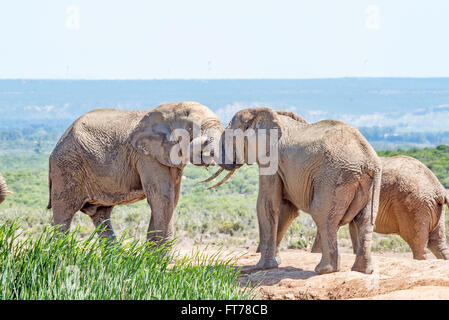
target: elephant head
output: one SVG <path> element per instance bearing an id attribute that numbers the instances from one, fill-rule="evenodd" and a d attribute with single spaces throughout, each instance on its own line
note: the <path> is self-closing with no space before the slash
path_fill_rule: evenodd
<path id="1" fill-rule="evenodd" d="M 208 182 L 215 178 L 224 170 L 230 171 L 222 181 L 211 187 L 212 188 L 218 187 L 229 179 L 236 170 L 244 164 L 258 163 L 259 167 L 264 167 L 267 163 L 261 159 L 266 157 L 266 153 L 269 149 L 271 155 L 274 150 L 277 158 L 277 140 L 282 136 L 282 129 L 279 117 L 277 112 L 269 108 L 252 108 L 241 110 L 235 114 L 225 131 L 221 134 L 220 141 L 220 152 L 218 164 L 222 167 L 217 173 L 203 182 Z"/>
<path id="2" fill-rule="evenodd" d="M 194 164 L 200 166 L 207 166 L 213 163 L 209 157 L 214 154 L 212 149 L 207 154 L 203 151 L 214 141 L 219 139 L 224 128 L 219 119 L 210 109 L 196 102 L 183 102 L 177 103 L 164 104 L 152 110 L 147 114 L 143 118 L 132 133 L 130 137 L 130 141 L 132 145 L 139 153 L 151 156 L 156 159 L 162 164 L 171 167 L 182 167 L 189 161 Z"/>
<path id="3" fill-rule="evenodd" d="M 13 193 L 9 191 L 8 190 L 7 185 L 5 180 L 1 173 L 0 174 L 0 204 L 4 201 L 7 195 Z"/>

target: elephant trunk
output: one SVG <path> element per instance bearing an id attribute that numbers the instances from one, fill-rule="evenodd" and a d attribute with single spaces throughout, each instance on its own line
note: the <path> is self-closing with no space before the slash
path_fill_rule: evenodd
<path id="1" fill-rule="evenodd" d="M 227 157 L 235 157 L 235 155 L 226 155 L 225 153 L 226 149 L 225 134 L 226 133 L 222 132 L 219 141 L 218 145 L 216 147 L 220 149 L 219 158 L 220 158 L 218 164 L 221 168 L 214 174 L 207 179 L 199 183 L 206 183 L 211 181 L 218 177 L 224 170 L 230 171 L 228 173 L 221 181 L 210 187 L 207 189 L 212 189 L 216 188 L 220 186 L 230 179 L 238 167 L 239 168 L 242 164 L 236 165 L 235 160 L 231 160 Z"/>
<path id="2" fill-rule="evenodd" d="M 10 193 L 8 190 L 6 182 L 4 178 L 0 172 L 0 203 L 1 203 L 5 200 L 6 196 Z"/>
<path id="3" fill-rule="evenodd" d="M 239 163 L 237 160 L 237 148 L 234 143 L 234 135 L 231 134 L 227 135 L 223 132 L 220 138 L 219 146 L 221 150 L 220 155 L 220 161 L 219 165 L 226 170 L 231 171 L 238 168 L 242 166 L 241 161 L 242 163 L 242 157 L 245 157 L 240 153 Z M 227 129 L 232 130 L 229 126 Z M 245 150 L 239 150 L 242 151 L 245 153 Z M 242 147 L 244 148 L 247 146 L 245 145 Z"/>
<path id="4" fill-rule="evenodd" d="M 204 166 L 215 165 L 214 156 L 217 152 L 218 145 L 217 143 L 221 135 L 225 128 L 221 123 L 216 117 L 212 117 L 204 120 L 201 126 L 201 131 L 202 135 L 193 139 L 190 144 L 190 159 L 192 164 L 199 166 Z"/>

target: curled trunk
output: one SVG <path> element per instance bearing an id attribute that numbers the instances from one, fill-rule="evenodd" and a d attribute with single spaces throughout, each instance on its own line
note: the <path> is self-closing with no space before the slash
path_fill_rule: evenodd
<path id="1" fill-rule="evenodd" d="M 5 180 L 1 173 L 0 174 L 0 203 L 2 203 L 5 199 L 8 193 L 7 185 Z"/>

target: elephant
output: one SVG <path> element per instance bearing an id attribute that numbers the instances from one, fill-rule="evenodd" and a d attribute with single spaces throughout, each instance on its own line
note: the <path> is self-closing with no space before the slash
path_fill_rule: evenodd
<path id="1" fill-rule="evenodd" d="M 381 157 L 383 169 L 381 189 L 378 214 L 375 223 L 374 232 L 382 234 L 398 234 L 407 242 L 412 251 L 414 259 L 423 260 L 427 258 L 425 250 L 426 246 L 439 259 L 449 260 L 449 249 L 446 242 L 445 223 L 445 211 L 444 204 L 449 205 L 449 193 L 442 185 L 432 171 L 417 159 L 407 156 Z M 321 252 L 318 233 L 311 252 Z M 357 239 L 351 237 L 354 251 L 357 250 L 358 243 Z"/>
<path id="2" fill-rule="evenodd" d="M 255 268 L 264 269 L 279 267 L 276 255 L 277 238 L 282 238 L 290 221 L 293 220 L 299 210 L 310 213 L 320 231 L 323 251 L 321 260 L 314 270 L 320 274 L 339 271 L 339 259 L 337 243 L 337 231 L 340 225 L 353 224 L 360 244 L 352 270 L 367 273 L 373 273 L 371 258 L 371 244 L 374 221 L 377 215 L 382 167 L 380 160 L 375 151 L 358 130 L 343 122 L 334 120 L 324 120 L 310 125 L 299 116 L 291 112 L 283 111 L 275 111 L 269 108 L 251 108 L 242 110 L 236 113 L 220 139 L 220 152 L 218 164 L 229 173 L 227 177 L 244 164 L 249 164 L 250 147 L 257 143 L 258 155 L 254 161 L 259 167 L 259 189 L 257 203 L 261 257 Z M 254 132 L 271 130 L 265 142 L 271 145 L 271 132 L 277 132 L 277 146 L 278 156 L 278 166 L 275 174 L 261 174 L 262 167 L 259 150 L 263 144 L 258 134 L 248 134 L 243 147 L 237 147 L 235 137 L 224 134 L 229 130 L 241 129 L 244 133 L 251 128 Z M 231 154 L 228 148 L 229 144 L 233 146 Z M 221 182 L 212 187 L 219 186 Z"/>
<path id="3" fill-rule="evenodd" d="M 12 194 L 12 192 L 8 190 L 8 187 L 5 179 L 1 173 L 0 174 L 0 205 L 5 200 L 7 195 L 10 194 Z"/>
<path id="4" fill-rule="evenodd" d="M 63 233 L 69 230 L 73 216 L 77 211 L 81 211 L 89 216 L 96 227 L 102 226 L 99 235 L 112 241 L 116 238 L 109 218 L 114 206 L 133 203 L 146 198 L 151 208 L 151 215 L 147 239 L 160 245 L 173 238 L 173 213 L 179 198 L 183 169 L 188 161 L 174 162 L 171 152 L 180 141 L 173 138 L 175 130 L 186 130 L 191 153 L 187 155 L 189 161 L 196 155 L 200 160 L 194 165 L 207 166 L 212 163 L 203 160 L 202 152 L 214 139 L 218 139 L 224 128 L 219 119 L 210 109 L 196 102 L 165 103 L 153 109 L 136 111 L 113 109 L 97 109 L 83 115 L 70 126 L 57 143 L 49 158 L 49 201 L 48 208 L 53 210 L 53 224 L 59 226 L 59 231 Z M 194 137 L 195 126 L 200 132 L 200 136 Z M 198 148 L 195 155 L 195 144 Z"/>

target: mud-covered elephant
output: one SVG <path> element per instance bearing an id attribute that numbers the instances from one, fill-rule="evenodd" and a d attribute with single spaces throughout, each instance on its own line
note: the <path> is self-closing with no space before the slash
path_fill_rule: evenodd
<path id="1" fill-rule="evenodd" d="M 210 109 L 196 102 L 174 103 L 164 104 L 150 110 L 130 111 L 114 109 L 101 109 L 90 112 L 77 119 L 61 137 L 50 156 L 49 163 L 49 188 L 50 198 L 48 208 L 52 208 L 54 224 L 59 226 L 61 232 L 67 231 L 76 212 L 80 210 L 90 216 L 95 226 L 103 225 L 100 236 L 113 239 L 115 235 L 109 219 L 114 206 L 132 203 L 146 198 L 151 208 L 151 216 L 148 236 L 148 240 L 155 240 L 160 243 L 173 238 L 173 213 L 179 198 L 182 173 L 186 163 L 174 161 L 172 152 L 179 141 L 173 138 L 173 133 L 177 130 L 183 130 L 189 133 L 188 137 L 191 148 L 190 156 L 198 156 L 201 162 L 195 165 L 207 165 L 202 160 L 202 151 L 213 139 L 218 139 L 224 128 L 219 119 Z M 193 132 L 195 127 L 200 129 L 200 135 L 194 138 Z M 199 154 L 194 154 L 194 145 L 199 145 Z M 207 135 L 214 130 L 219 133 Z"/>
<path id="2" fill-rule="evenodd" d="M 240 129 L 245 132 L 252 128 L 255 132 L 272 129 L 278 134 L 278 165 L 276 173 L 269 175 L 259 174 L 259 190 L 257 202 L 257 211 L 259 226 L 261 259 L 255 267 L 262 268 L 271 268 L 279 266 L 276 257 L 277 237 L 283 236 L 290 221 L 296 217 L 298 210 L 310 213 L 322 235 L 321 242 L 323 250 L 322 259 L 315 269 L 320 274 L 339 271 L 339 258 L 337 246 L 337 231 L 339 226 L 349 223 L 356 225 L 357 237 L 360 244 L 352 270 L 368 273 L 372 273 L 371 250 L 372 231 L 378 208 L 381 174 L 381 162 L 375 151 L 358 130 L 340 121 L 324 120 L 310 125 L 297 115 L 290 112 L 277 112 L 267 108 L 253 108 L 239 111 L 233 117 L 227 129 Z M 231 155 L 225 146 L 236 144 L 237 139 L 223 133 L 221 140 L 221 167 L 232 172 L 245 163 L 249 163 L 248 159 L 251 143 L 260 138 L 258 134 L 248 135 L 243 148 L 234 147 Z M 267 144 L 272 144 L 270 131 L 270 138 L 265 139 Z M 262 170 L 259 154 L 256 161 Z"/>
<path id="3" fill-rule="evenodd" d="M 0 172 L 0 204 L 5 200 L 7 195 L 13 193 L 9 191 L 8 190 L 8 189 L 6 181 L 2 174 Z"/>
<path id="4" fill-rule="evenodd" d="M 398 234 L 407 242 L 413 253 L 413 258 L 421 260 L 427 258 L 425 249 L 427 246 L 438 259 L 449 259 L 449 249 L 446 242 L 445 225 L 445 204 L 449 205 L 449 194 L 429 168 L 416 159 L 407 156 L 381 157 L 383 169 L 379 208 L 374 231 L 383 234 Z M 321 252 L 318 233 L 311 252 Z M 353 247 L 357 251 L 358 240 L 352 237 Z"/>

